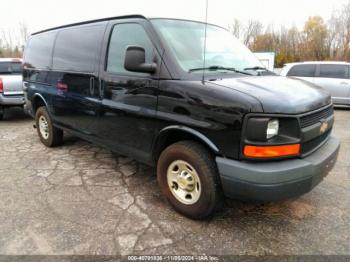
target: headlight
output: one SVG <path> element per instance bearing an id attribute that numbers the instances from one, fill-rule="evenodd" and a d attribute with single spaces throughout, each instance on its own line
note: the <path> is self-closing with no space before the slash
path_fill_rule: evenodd
<path id="1" fill-rule="evenodd" d="M 277 119 L 273 119 L 268 122 L 266 133 L 266 138 L 269 139 L 277 135 L 279 130 L 279 121 Z"/>

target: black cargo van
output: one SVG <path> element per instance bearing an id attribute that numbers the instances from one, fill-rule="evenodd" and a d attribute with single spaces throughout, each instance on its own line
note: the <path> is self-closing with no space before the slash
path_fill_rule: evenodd
<path id="1" fill-rule="evenodd" d="M 333 111 L 330 95 L 316 86 L 303 81 L 277 76 L 263 68 L 253 54 L 226 30 L 217 26 L 198 22 L 172 19 L 148 19 L 139 15 L 132 15 L 84 22 L 50 29 L 33 34 L 30 38 L 25 51 L 24 73 L 25 108 L 35 119 L 39 137 L 47 147 L 60 146 L 65 131 L 147 164 L 156 166 L 159 185 L 163 193 L 176 210 L 189 217 L 197 219 L 208 217 L 221 205 L 223 197 L 239 198 L 270 201 L 298 196 L 309 191 L 322 180 L 335 163 L 340 144 L 331 134 L 334 120 Z"/>

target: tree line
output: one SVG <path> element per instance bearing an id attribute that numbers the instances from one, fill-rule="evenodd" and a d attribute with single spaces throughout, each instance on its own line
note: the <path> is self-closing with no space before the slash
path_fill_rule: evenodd
<path id="1" fill-rule="evenodd" d="M 305 23 L 303 28 L 299 29 L 294 26 L 290 28 L 282 27 L 278 30 L 274 29 L 272 25 L 265 27 L 260 21 L 254 20 L 250 20 L 245 24 L 236 19 L 233 24 L 229 26 L 230 31 L 254 52 L 276 52 L 275 67 L 282 67 L 285 63 L 294 62 L 316 60 L 329 60 L 350 61 L 350 1 L 338 10 L 334 11 L 331 17 L 327 22 L 322 17 L 318 16 L 309 17 Z"/>

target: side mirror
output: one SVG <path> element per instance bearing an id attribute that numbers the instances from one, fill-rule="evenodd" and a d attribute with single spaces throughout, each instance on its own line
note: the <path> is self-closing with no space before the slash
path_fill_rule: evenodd
<path id="1" fill-rule="evenodd" d="M 124 66 L 126 70 L 134 72 L 147 73 L 153 73 L 156 71 L 157 65 L 154 63 L 148 63 L 150 64 L 145 63 L 145 49 L 141 47 L 137 46 L 129 46 L 126 51 L 125 57 Z"/>

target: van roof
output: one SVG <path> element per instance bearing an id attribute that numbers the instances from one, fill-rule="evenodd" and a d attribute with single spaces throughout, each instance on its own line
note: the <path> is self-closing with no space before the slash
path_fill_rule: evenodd
<path id="1" fill-rule="evenodd" d="M 51 28 L 39 31 L 32 34 L 30 35 L 35 35 L 46 32 L 63 28 L 69 27 L 82 25 L 92 23 L 100 22 L 118 19 L 125 19 L 134 18 L 147 19 L 145 16 L 137 14 L 132 14 L 134 15 L 130 15 L 111 17 L 103 18 L 99 19 L 91 20 L 75 23 L 65 25 Z"/>
<path id="2" fill-rule="evenodd" d="M 63 28 L 82 25 L 92 23 L 107 21 L 111 20 L 122 19 L 138 18 L 141 19 L 147 19 L 151 20 L 156 19 L 160 19 L 175 20 L 193 22 L 206 24 L 211 25 L 222 28 L 226 30 L 228 30 L 225 28 L 211 23 L 207 23 L 202 21 L 191 20 L 187 19 L 171 18 L 157 17 L 150 17 L 148 18 L 142 15 L 136 14 L 131 15 L 119 16 L 114 17 L 110 17 L 86 21 L 74 23 L 56 27 L 51 28 L 39 31 L 31 34 L 32 35 L 34 35 L 51 31 Z"/>

